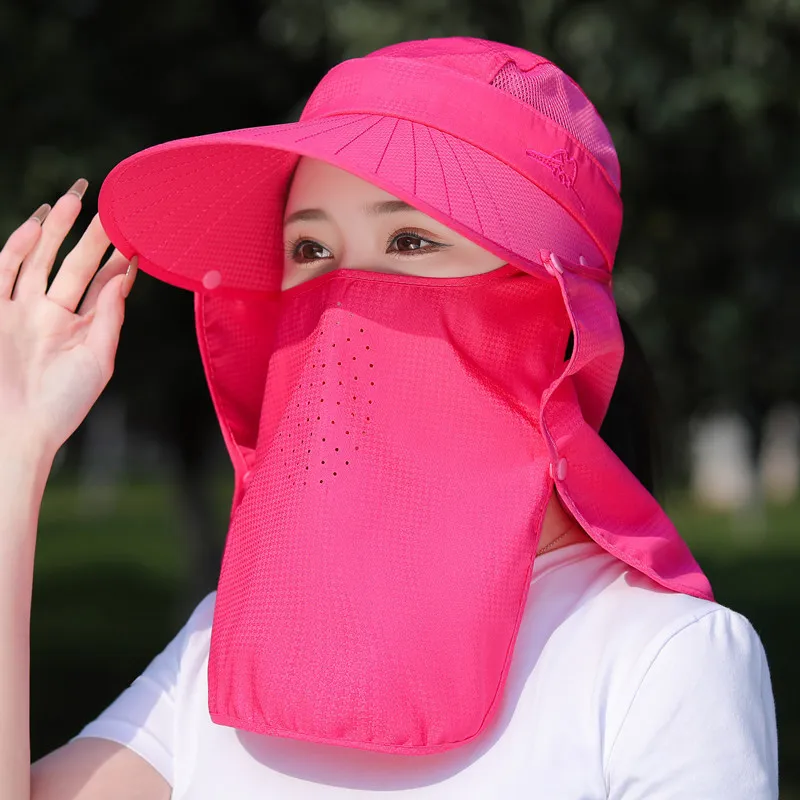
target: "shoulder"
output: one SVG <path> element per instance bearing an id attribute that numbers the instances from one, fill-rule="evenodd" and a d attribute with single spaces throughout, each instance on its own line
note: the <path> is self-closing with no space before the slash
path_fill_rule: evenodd
<path id="1" fill-rule="evenodd" d="M 608 731 L 620 729 L 641 685 L 657 682 L 662 696 L 673 699 L 712 688 L 732 694 L 758 695 L 759 703 L 771 695 L 767 663 L 761 640 L 747 617 L 717 603 L 666 590 L 590 542 L 548 563 L 533 586 L 529 625 L 548 627 L 542 656 L 555 655 L 560 668 L 581 677 L 594 690 L 602 683 Z"/>
<path id="2" fill-rule="evenodd" d="M 648 641 L 663 641 L 682 628 L 713 612 L 734 613 L 715 603 L 665 589 L 641 573 L 610 554 L 594 542 L 585 542 L 556 552 L 543 565 L 536 564 L 531 589 L 531 603 L 560 613 L 563 623 L 580 629 L 599 646 L 608 647 L 631 648 L 639 654 Z M 592 635 L 595 631 L 603 635 L 596 637 Z"/>
<path id="3" fill-rule="evenodd" d="M 653 797 L 657 786 L 669 785 L 708 798 L 776 798 L 778 769 L 775 707 L 767 659 L 760 639 L 749 620 L 740 614 L 715 603 L 705 602 L 679 615 L 656 631 L 638 658 L 629 665 L 629 684 L 620 692 L 609 734 L 605 763 L 609 783 L 618 787 L 621 797 L 639 797 L 640 785 L 648 787 L 640 796 Z M 669 757 L 669 767 L 654 756 L 655 752 Z M 638 774 L 641 769 L 649 776 L 644 783 Z"/>
<path id="4" fill-rule="evenodd" d="M 675 715 L 677 706 L 682 706 L 680 713 L 708 732 L 714 727 L 714 720 L 726 719 L 737 708 L 755 715 L 750 721 L 765 733 L 767 718 L 774 710 L 769 670 L 762 642 L 748 618 L 715 602 L 680 603 L 673 616 L 650 613 L 654 623 L 648 635 L 630 641 L 641 649 L 627 661 L 621 680 L 615 727 L 620 731 L 625 725 L 637 727 L 645 720 Z M 663 599 L 658 605 L 669 605 Z"/>
<path id="5" fill-rule="evenodd" d="M 560 606 L 565 622 L 603 633 L 598 639 L 599 644 L 631 648 L 639 655 L 643 655 L 648 645 L 655 652 L 668 641 L 677 636 L 676 647 L 685 637 L 679 637 L 680 632 L 692 629 L 709 629 L 710 639 L 722 645 L 721 628 L 737 634 L 733 640 L 739 644 L 759 639 L 748 620 L 740 614 L 718 603 L 671 591 L 660 586 L 646 576 L 608 553 L 592 541 L 566 549 L 559 559 L 552 559 L 534 574 L 534 582 L 531 588 L 532 602 L 551 609 Z M 726 636 L 723 641 L 730 646 L 732 640 Z"/>
<path id="6" fill-rule="evenodd" d="M 563 682 L 562 698 L 577 698 L 576 715 L 590 713 L 600 721 L 603 770 L 612 798 L 655 798 L 667 786 L 686 790 L 686 796 L 717 798 L 774 798 L 777 778 L 777 741 L 774 704 L 766 656 L 760 638 L 747 617 L 717 603 L 668 591 L 590 542 L 542 565 L 534 584 L 528 624 L 540 634 L 541 650 L 530 660 L 545 668 L 549 684 Z"/>

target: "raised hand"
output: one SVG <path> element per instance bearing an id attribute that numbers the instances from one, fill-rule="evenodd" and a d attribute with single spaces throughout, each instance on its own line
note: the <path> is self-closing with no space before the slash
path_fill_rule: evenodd
<path id="1" fill-rule="evenodd" d="M 96 215 L 75 247 L 64 259 L 48 291 L 47 282 L 60 247 L 78 217 L 87 182 L 81 179 L 51 207 L 44 205 L 13 233 L 0 251 L 0 442 L 12 441 L 51 456 L 78 427 L 110 379 L 124 315 L 124 302 L 136 275 L 136 265 L 115 250 L 100 269 L 99 264 L 111 244 Z"/>

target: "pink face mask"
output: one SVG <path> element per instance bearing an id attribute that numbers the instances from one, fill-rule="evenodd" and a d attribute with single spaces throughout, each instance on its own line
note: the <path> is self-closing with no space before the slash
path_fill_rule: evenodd
<path id="1" fill-rule="evenodd" d="M 336 270 L 281 294 L 267 376 L 254 465 L 229 531 L 216 605 L 209 668 L 209 703 L 215 722 L 257 732 L 396 753 L 434 753 L 468 742 L 485 728 L 498 706 L 525 601 L 544 512 L 552 489 L 549 455 L 538 426 L 540 396 L 561 372 L 570 327 L 557 283 L 534 278 L 509 265 L 480 276 L 440 280 L 351 270 Z"/>

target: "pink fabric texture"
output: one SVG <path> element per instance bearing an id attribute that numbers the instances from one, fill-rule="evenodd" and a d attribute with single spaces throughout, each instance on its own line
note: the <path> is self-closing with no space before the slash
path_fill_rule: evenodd
<path id="1" fill-rule="evenodd" d="M 711 599 L 711 586 L 660 506 L 606 446 L 597 433 L 613 391 L 623 351 L 612 290 L 612 268 L 622 220 L 619 167 L 608 130 L 580 88 L 550 61 L 520 49 L 478 39 L 452 38 L 399 44 L 337 66 L 320 82 L 298 123 L 244 129 L 171 142 L 135 154 L 113 169 L 100 191 L 100 217 L 114 244 L 152 275 L 195 292 L 197 331 L 207 378 L 236 474 L 233 508 L 212 643 L 210 706 L 215 720 L 250 730 L 398 752 L 431 752 L 472 738 L 490 716 L 509 655 L 523 578 L 532 563 L 542 499 L 555 485 L 562 501 L 596 542 L 668 589 Z M 508 261 L 507 285 L 543 287 L 509 315 L 491 301 L 504 282 L 476 281 L 474 292 L 463 286 L 357 278 L 323 280 L 308 292 L 279 292 L 284 254 L 282 219 L 287 188 L 300 155 L 325 160 L 383 188 Z M 332 330 L 349 331 L 352 344 L 358 319 L 393 356 L 366 368 L 382 377 L 381 415 L 394 406 L 387 384 L 389 365 L 440 405 L 406 417 L 404 433 L 389 416 L 373 416 L 358 432 L 380 457 L 367 479 L 365 453 L 333 473 L 314 447 L 280 462 L 278 436 L 319 436 L 323 415 L 296 418 L 318 366 L 308 366 L 314 336 L 343 349 Z M 424 336 L 387 324 L 396 301 L 451 292 L 454 301 L 489 304 L 462 338 L 451 339 L 455 317 L 441 304 L 428 322 L 438 333 Z M 554 348 L 564 319 L 575 337 L 570 362 L 534 372 L 518 351 L 495 348 L 511 319 L 519 340 L 543 357 L 529 333 L 542 327 L 540 298 L 556 293 L 561 301 L 545 304 Z M 417 661 L 432 636 L 417 614 L 440 614 L 442 641 L 434 644 L 427 683 Z M 385 622 L 352 605 L 355 577 L 345 571 L 346 555 Z M 425 599 L 418 610 L 398 586 L 387 587 L 380 574 L 403 576 Z M 460 435 L 438 442 L 434 454 L 421 445 L 434 420 Z M 419 498 L 397 494 L 396 480 L 415 464 L 409 479 Z M 369 394 L 356 392 L 350 412 L 365 420 Z M 336 383 L 318 395 L 319 405 L 352 402 L 336 394 Z M 332 594 L 317 613 L 305 600 L 308 590 L 319 599 L 323 583 Z M 308 465 L 315 494 L 302 495 L 296 474 Z M 451 603 L 464 608 L 462 641 L 454 635 Z M 390 548 L 384 555 L 362 527 L 363 518 L 381 524 L 371 532 Z M 321 614 L 328 614 L 339 642 L 325 642 Z M 341 649 L 351 649 L 362 673 L 348 673 Z M 422 316 L 404 301 L 408 325 L 422 324 Z M 274 696 L 290 688 L 291 675 L 309 693 Z M 420 693 L 390 708 L 418 678 Z M 482 370 L 491 372 L 482 401 L 476 392 Z M 485 590 L 501 604 L 484 617 Z M 369 639 L 386 644 L 379 665 Z M 406 461 L 387 456 L 389 444 L 406 452 Z M 371 508 L 356 500 L 359 487 L 374 502 Z M 386 308 L 368 301 L 367 289 L 385 300 Z M 502 385 L 506 405 L 488 399 Z M 470 435 L 478 438 L 472 456 L 463 448 Z M 370 692 L 371 681 L 388 691 L 384 698 Z M 456 565 L 469 580 L 457 588 Z M 303 633 L 293 650 L 290 628 Z M 503 577 L 509 592 L 491 591 Z M 294 323 L 284 314 L 289 306 L 298 312 Z M 464 675 L 453 675 L 457 655 Z M 266 652 L 277 635 L 275 655 Z"/>
<path id="2" fill-rule="evenodd" d="M 526 596 L 542 519 L 553 484 L 548 477 L 549 454 L 538 427 L 540 397 L 561 370 L 570 327 L 558 287 L 508 266 L 481 276 L 451 279 L 421 278 L 351 270 L 333 271 L 283 293 L 273 318 L 277 327 L 267 377 L 254 465 L 232 522 L 219 585 L 209 668 L 209 705 L 213 720 L 253 731 L 398 753 L 433 753 L 469 741 L 482 731 L 496 711 Z"/>

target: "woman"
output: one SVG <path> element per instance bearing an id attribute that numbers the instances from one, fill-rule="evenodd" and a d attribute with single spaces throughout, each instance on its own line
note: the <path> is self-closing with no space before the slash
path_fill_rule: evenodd
<path id="1" fill-rule="evenodd" d="M 619 369 L 623 347 L 609 282 L 621 221 L 618 165 L 609 135 L 589 101 L 555 65 L 522 50 L 472 38 L 403 43 L 335 67 L 316 89 L 299 123 L 202 137 L 151 148 L 118 165 L 101 189 L 100 212 L 45 293 L 47 271 L 80 206 L 74 195 L 60 199 L 43 224 L 27 222 L 10 238 L 0 257 L 4 541 L 0 687 L 7 712 L 0 734 L 0 758 L 10 798 L 332 798 L 396 793 L 423 798 L 776 798 L 777 775 L 774 709 L 764 650 L 746 619 L 714 603 L 706 578 L 655 500 L 598 435 Z M 202 602 L 179 635 L 115 703 L 63 748 L 27 770 L 27 625 L 37 510 L 53 454 L 84 417 L 110 375 L 134 260 L 157 277 L 195 291 L 198 335 L 209 384 L 236 474 L 233 508 L 218 592 Z M 92 280 L 109 240 L 119 248 Z"/>

